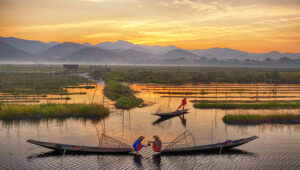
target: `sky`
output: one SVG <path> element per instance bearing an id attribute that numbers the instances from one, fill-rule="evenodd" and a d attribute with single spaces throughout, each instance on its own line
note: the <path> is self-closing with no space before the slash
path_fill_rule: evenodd
<path id="1" fill-rule="evenodd" d="M 105 41 L 112 41 L 123 40 L 138 44 L 155 45 L 173 45 L 185 49 L 206 49 L 215 47 L 228 48 L 251 52 L 268 52 L 272 51 L 287 52 L 300 52 L 300 0 L 0 0 L 0 36 L 9 37 L 14 37 L 47 42 L 51 41 L 64 42 L 68 41 L 81 43 L 88 42 L 95 44 Z"/>

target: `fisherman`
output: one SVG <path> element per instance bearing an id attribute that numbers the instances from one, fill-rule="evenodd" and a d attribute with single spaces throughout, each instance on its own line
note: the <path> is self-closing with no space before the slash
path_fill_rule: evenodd
<path id="1" fill-rule="evenodd" d="M 134 150 L 138 152 L 138 151 L 142 149 L 142 147 L 147 147 L 141 144 L 141 142 L 146 138 L 144 136 L 140 136 L 134 143 L 133 146 Z"/>
<path id="2" fill-rule="evenodd" d="M 183 98 L 181 104 L 178 108 L 179 110 L 182 106 L 182 110 L 184 110 L 184 108 L 187 103 L 186 98 Z"/>
<path id="3" fill-rule="evenodd" d="M 154 137 L 153 135 L 154 141 L 148 141 L 148 145 L 149 147 L 151 142 L 152 144 L 153 151 L 158 152 L 160 152 L 161 151 L 162 143 L 160 139 L 156 134 Z"/>

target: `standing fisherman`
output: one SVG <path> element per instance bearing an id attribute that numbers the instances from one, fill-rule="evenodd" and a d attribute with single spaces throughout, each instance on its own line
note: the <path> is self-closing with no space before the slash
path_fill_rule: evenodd
<path id="1" fill-rule="evenodd" d="M 187 103 L 186 98 L 183 98 L 182 101 L 181 105 L 178 107 L 179 110 L 182 106 L 182 110 L 184 110 L 184 108 Z"/>

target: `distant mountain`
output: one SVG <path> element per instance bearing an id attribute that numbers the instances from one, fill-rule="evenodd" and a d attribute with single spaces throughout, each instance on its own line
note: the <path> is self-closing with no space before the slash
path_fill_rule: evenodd
<path id="1" fill-rule="evenodd" d="M 55 46 L 59 44 L 60 44 L 60 43 L 53 41 L 47 43 L 48 48 L 50 48 Z"/>
<path id="2" fill-rule="evenodd" d="M 118 40 L 120 41 L 112 42 L 108 42 L 110 41 L 100 43 L 95 45 L 96 46 L 101 48 L 104 49 L 112 50 L 115 49 L 123 50 L 132 48 L 136 45 L 134 44 L 126 41 Z"/>
<path id="3" fill-rule="evenodd" d="M 34 62 L 35 56 L 31 54 L 24 51 L 18 49 L 4 42 L 0 41 L 0 62 L 7 61 L 24 62 L 28 61 L 29 62 Z"/>
<path id="4" fill-rule="evenodd" d="M 245 59 L 251 57 L 249 53 L 240 51 L 227 48 L 211 48 L 211 49 L 193 50 L 189 50 L 189 52 L 193 53 L 199 56 L 203 56 L 209 58 L 227 59 Z"/>
<path id="5" fill-rule="evenodd" d="M 145 49 L 150 53 L 154 54 L 155 55 L 161 55 L 166 53 L 170 51 L 176 49 L 180 49 L 178 48 L 177 47 L 172 45 L 166 46 L 160 46 L 156 45 L 154 46 L 140 45 L 141 47 Z"/>
<path id="6" fill-rule="evenodd" d="M 94 63 L 116 62 L 118 62 L 118 60 L 120 57 L 118 54 L 111 51 L 110 50 L 102 49 L 98 47 L 85 47 L 75 52 L 64 58 L 65 61 L 72 62 Z"/>
<path id="7" fill-rule="evenodd" d="M 154 55 L 161 55 L 170 51 L 174 49 L 176 49 L 178 48 L 172 45 L 166 46 L 159 46 L 157 45 L 153 46 L 134 44 L 126 41 L 118 40 L 120 41 L 112 42 L 104 42 L 94 45 L 103 49 L 105 49 L 112 50 L 116 52 L 120 52 L 120 51 L 128 49 L 132 49 L 136 51 L 138 51 L 150 53 Z"/>
<path id="8" fill-rule="evenodd" d="M 39 55 L 40 60 L 44 61 L 48 61 L 63 60 L 63 58 L 68 56 L 75 52 L 80 50 L 86 47 L 80 44 L 69 42 L 65 42 L 63 43 L 62 43 L 50 48 L 43 52 Z"/>
<path id="9" fill-rule="evenodd" d="M 129 49 L 136 51 L 147 53 L 152 53 L 150 52 L 145 48 L 140 45 L 141 46 L 135 46 Z"/>
<path id="10" fill-rule="evenodd" d="M 153 54 L 152 54 L 145 52 L 138 51 L 131 49 L 126 49 L 128 50 L 123 50 L 118 52 L 118 54 L 127 60 L 131 60 L 135 61 L 149 59 L 153 57 Z"/>
<path id="11" fill-rule="evenodd" d="M 300 53 L 281 53 L 277 51 L 271 51 L 273 52 L 265 53 L 251 53 L 251 57 L 255 58 L 253 59 L 257 58 L 261 58 L 266 59 L 264 58 L 278 59 L 286 57 L 292 59 L 300 58 Z"/>
<path id="12" fill-rule="evenodd" d="M 195 59 L 199 58 L 200 60 L 200 56 L 197 55 L 181 49 L 176 49 L 172 50 L 163 55 L 162 58 L 167 59 L 175 59 L 182 58 L 191 59 Z"/>
<path id="13" fill-rule="evenodd" d="M 88 47 L 94 46 L 93 45 L 87 42 L 81 44 Z"/>
<path id="14" fill-rule="evenodd" d="M 127 63 L 138 63 L 139 61 L 148 60 L 152 57 L 152 54 L 137 51 L 130 49 L 124 50 L 118 51 L 120 52 L 115 52 L 112 50 L 103 49 L 98 47 L 93 46 L 95 47 L 87 47 L 75 52 L 68 56 L 62 59 L 65 61 L 72 62 L 94 63 L 107 63 L 105 62 L 112 63 L 120 63 L 118 64 Z"/>
<path id="15" fill-rule="evenodd" d="M 46 43 L 39 41 L 24 40 L 22 39 L 11 37 L 0 37 L 1 44 L 0 49 L 0 62 L 5 61 L 34 61 L 37 56 L 41 62 L 61 62 L 65 61 L 72 62 L 87 62 L 91 63 L 95 62 L 100 63 L 106 62 L 111 63 L 134 64 L 138 63 L 147 64 L 170 64 L 179 63 L 192 65 L 195 64 L 228 64 L 247 64 L 251 63 L 256 64 L 262 62 L 258 64 L 275 64 L 279 65 L 283 63 L 294 62 L 288 59 L 296 59 L 300 58 L 300 53 L 281 53 L 277 51 L 274 51 L 266 53 L 252 53 L 226 48 L 220 48 L 185 50 L 172 45 L 166 46 L 161 46 L 155 45 L 153 46 L 136 44 L 122 40 L 114 42 L 104 42 L 93 45 L 87 42 L 82 44 L 70 42 L 59 43 L 54 41 Z M 256 61 L 250 61 L 251 60 L 258 60 Z"/>
<path id="16" fill-rule="evenodd" d="M 224 60 L 225 59 L 236 59 L 243 60 L 249 58 L 247 59 L 263 60 L 267 58 L 276 59 L 287 57 L 293 59 L 299 58 L 300 57 L 300 53 L 281 53 L 277 51 L 275 51 L 267 53 L 250 53 L 232 49 L 226 48 L 210 48 L 212 49 L 193 50 L 188 50 L 188 51 L 197 55 L 202 56 L 209 58 L 215 58 Z"/>
<path id="17" fill-rule="evenodd" d="M 0 41 L 4 42 L 14 47 L 26 52 L 33 54 L 37 54 L 47 49 L 48 47 L 48 45 L 47 44 L 40 41 L 25 40 L 17 38 L 11 37 L 0 37 Z"/>

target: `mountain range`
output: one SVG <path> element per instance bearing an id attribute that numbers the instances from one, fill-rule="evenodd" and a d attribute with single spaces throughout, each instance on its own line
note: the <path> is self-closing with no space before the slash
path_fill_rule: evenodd
<path id="1" fill-rule="evenodd" d="M 80 44 L 79 43 L 67 42 L 59 43 L 54 41 L 47 43 L 40 41 L 25 40 L 13 37 L 0 37 L 0 62 L 4 63 L 15 62 L 27 62 L 56 63 L 92 63 L 129 64 L 169 64 L 188 63 L 192 64 L 196 62 L 193 61 L 199 61 L 198 64 L 204 61 L 211 60 L 209 61 L 228 60 L 258 60 L 262 61 L 267 59 L 276 60 L 283 58 L 296 59 L 300 58 L 300 53 L 282 53 L 275 51 L 267 53 L 252 53 L 226 48 L 196 49 L 192 50 L 182 49 L 172 45 L 166 46 L 157 46 L 159 45 L 152 46 L 136 44 L 122 40 L 114 42 L 103 42 L 93 45 L 87 42 Z"/>

